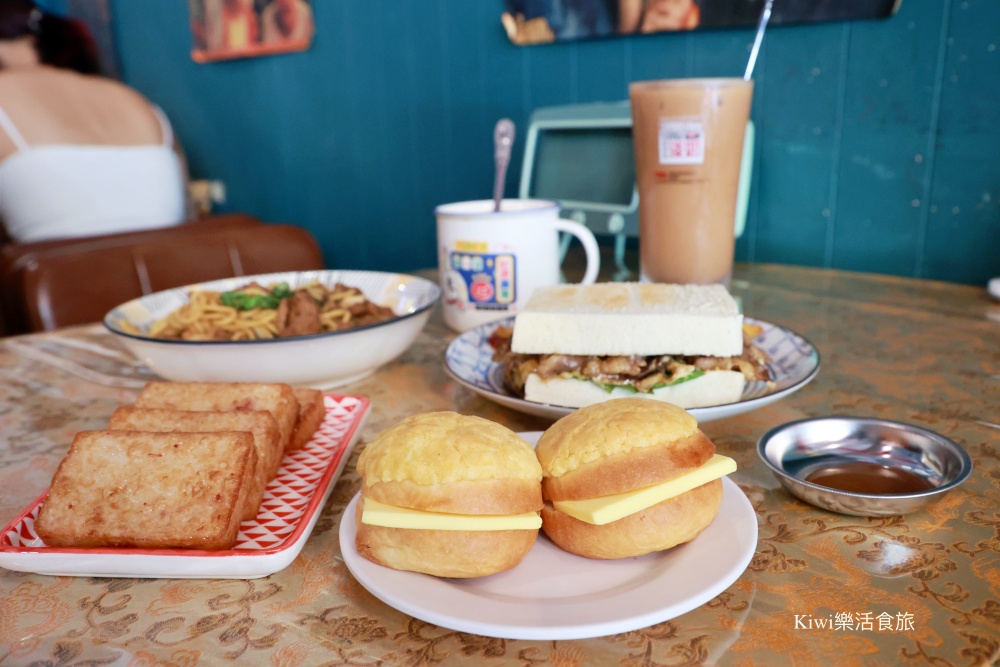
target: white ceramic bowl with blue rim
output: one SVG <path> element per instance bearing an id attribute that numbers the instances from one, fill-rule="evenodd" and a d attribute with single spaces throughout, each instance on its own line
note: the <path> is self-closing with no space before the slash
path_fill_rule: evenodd
<path id="1" fill-rule="evenodd" d="M 405 274 L 361 271 L 320 270 L 299 272 L 287 272 L 223 279 L 163 291 L 132 300 L 113 309 L 104 318 L 104 326 L 119 338 L 124 346 L 159 376 L 171 381 L 278 382 L 327 389 L 351 383 L 368 376 L 406 351 L 424 327 L 442 292 L 437 284 L 427 279 Z M 286 282 L 293 288 L 313 281 L 331 286 L 338 282 L 360 289 L 371 302 L 390 307 L 397 317 L 383 322 L 340 331 L 255 341 L 190 341 L 159 339 L 123 330 L 122 323 L 127 322 L 144 333 L 150 325 L 188 302 L 188 294 L 193 290 L 230 291 L 255 281 L 263 286 Z"/>

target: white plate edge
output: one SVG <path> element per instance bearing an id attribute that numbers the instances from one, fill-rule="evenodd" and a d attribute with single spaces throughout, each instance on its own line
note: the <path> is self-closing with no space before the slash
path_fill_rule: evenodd
<path id="1" fill-rule="evenodd" d="M 360 563 L 363 557 L 356 551 L 354 513 L 360 493 L 356 494 L 348 504 L 341 519 L 339 539 L 343 560 L 354 578 L 371 594 L 392 608 L 419 619 L 458 631 L 511 640 L 561 640 L 590 638 L 615 634 L 645 627 L 677 617 L 701 606 L 728 588 L 742 576 L 756 552 L 759 536 L 757 517 L 752 504 L 739 486 L 728 477 L 723 477 L 724 492 L 744 515 L 748 526 L 752 525 L 752 542 L 718 581 L 680 605 L 684 610 L 677 612 L 670 607 L 604 624 L 588 624 L 555 628 L 544 628 L 505 626 L 516 630 L 516 636 L 509 632 L 497 632 L 497 626 L 464 619 L 452 624 L 451 619 L 438 616 L 429 619 L 426 610 L 407 601 L 387 600 L 382 590 L 373 590 L 360 578 L 351 566 L 353 561 Z M 517 433 L 533 447 L 541 431 Z"/>

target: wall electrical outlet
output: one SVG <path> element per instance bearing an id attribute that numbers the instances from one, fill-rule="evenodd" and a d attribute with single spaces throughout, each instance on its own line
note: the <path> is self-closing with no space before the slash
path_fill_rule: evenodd
<path id="1" fill-rule="evenodd" d="M 209 186 L 211 201 L 216 204 L 225 204 L 226 200 L 226 191 L 225 184 L 221 181 L 214 180 L 208 182 Z"/>
<path id="2" fill-rule="evenodd" d="M 210 214 L 216 204 L 225 204 L 226 200 L 226 190 L 225 185 L 222 181 L 216 180 L 201 179 L 190 182 L 188 188 L 189 194 L 192 204 L 200 215 L 205 215 Z"/>

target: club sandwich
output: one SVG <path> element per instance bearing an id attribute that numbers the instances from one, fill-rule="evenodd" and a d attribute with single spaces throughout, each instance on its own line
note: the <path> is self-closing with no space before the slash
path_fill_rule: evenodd
<path id="1" fill-rule="evenodd" d="M 568 407 L 582 407 L 618 397 L 641 396 L 667 401 L 684 408 L 713 406 L 740 401 L 747 380 L 771 380 L 766 356 L 744 336 L 743 318 L 735 301 L 724 286 L 639 283 L 601 283 L 590 285 L 561 285 L 536 290 L 523 311 L 516 316 L 512 332 L 498 331 L 493 341 L 497 350 L 494 359 L 502 364 L 504 380 L 508 388 L 530 401 Z"/>

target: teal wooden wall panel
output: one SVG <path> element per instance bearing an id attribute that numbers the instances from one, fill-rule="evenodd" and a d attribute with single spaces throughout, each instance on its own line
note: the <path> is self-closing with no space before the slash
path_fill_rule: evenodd
<path id="1" fill-rule="evenodd" d="M 348 221 L 358 216 L 354 201 L 355 156 L 361 156 L 365 146 L 352 128 L 360 111 L 358 100 L 359 91 L 346 86 L 343 77 L 312 77 L 300 74 L 304 79 L 302 87 L 308 92 L 298 98 L 304 108 L 296 111 L 286 124 L 290 128 L 298 149 L 298 168 L 292 172 L 296 180 L 291 185 L 292 208 L 289 213 L 270 219 L 283 220 L 309 220 L 311 230 L 325 250 L 329 261 L 342 263 L 344 258 L 342 239 L 352 232 Z M 344 39 L 318 41 L 314 47 L 319 57 L 325 62 L 350 62 L 353 52 L 350 36 Z M 345 2 L 331 6 L 336 22 L 348 21 L 349 7 Z"/>
<path id="2" fill-rule="evenodd" d="M 1000 102 L 997 91 L 1000 86 L 1000 3 L 993 0 L 972 0 L 951 3 L 950 35 L 968 35 L 965 39 L 948 38 L 941 68 L 941 89 L 939 123 L 924 252 L 921 257 L 920 274 L 960 281 L 967 275 L 984 275 L 997 272 L 997 257 L 1000 253 L 1000 175 L 997 168 L 1000 152 Z M 983 24 L 991 27 L 982 31 Z"/>
<path id="3" fill-rule="evenodd" d="M 433 196 L 441 175 L 449 172 L 451 168 L 446 160 L 452 159 L 453 151 L 441 152 L 434 132 L 427 132 L 425 126 L 433 128 L 437 122 L 446 132 L 453 116 L 440 114 L 440 101 L 445 90 L 441 72 L 444 63 L 436 29 L 427 30 L 427 34 L 417 34 L 410 28 L 414 22 L 431 19 L 426 28 L 436 28 L 443 18 L 434 7 L 429 15 L 413 3 L 398 3 L 391 13 L 392 29 L 384 46 L 391 53 L 393 40 L 398 40 L 400 55 L 388 64 L 384 89 L 386 93 L 385 104 L 388 122 L 384 130 L 386 162 L 376 174 L 381 174 L 388 213 L 391 220 L 390 229 L 380 237 L 380 243 L 396 253 L 392 261 L 400 261 L 399 254 L 403 248 L 415 249 L 422 257 L 433 253 L 434 242 L 418 224 L 398 224 L 408 219 L 413 211 L 431 209 L 434 204 Z M 416 54 L 435 49 L 435 58 L 427 61 Z M 338 265 L 350 265 L 350 256 L 344 256 Z M 350 220 L 345 220 L 345 239 L 350 231 Z M 337 200 L 332 198 L 327 207 L 336 207 Z M 352 188 L 357 188 L 356 182 L 348 178 Z"/>
<path id="4" fill-rule="evenodd" d="M 1000 251 L 1000 210 L 997 203 L 998 177 L 995 169 L 988 169 L 983 166 L 995 163 L 1000 152 L 1000 131 L 992 133 L 961 137 L 943 137 L 939 141 L 934 190 L 920 275 L 959 282 L 968 282 L 968 276 L 982 276 L 999 275 L 998 258 Z"/>
<path id="5" fill-rule="evenodd" d="M 401 42 L 406 23 L 400 14 L 406 3 L 395 3 L 383 7 L 385 20 L 371 22 L 371 40 L 365 50 L 364 67 L 358 74 L 362 107 L 370 116 L 361 131 L 362 142 L 369 150 L 365 173 L 365 182 L 373 199 L 367 206 L 366 224 L 371 231 L 364 261 L 371 264 L 384 256 L 391 262 L 403 261 L 415 242 L 424 236 L 415 234 L 412 225 L 399 225 L 403 212 L 413 205 L 405 197 L 407 191 L 405 162 L 400 159 L 405 153 L 406 143 L 398 139 L 408 136 L 407 96 L 397 96 L 404 83 L 406 66 L 401 58 L 385 58 L 386 53 L 393 53 Z M 348 25 L 356 25 L 370 18 L 364 3 L 351 3 L 352 13 Z M 443 173 L 453 173 L 454 165 L 446 162 Z M 350 230 L 350 221 L 345 220 L 346 226 Z M 448 157 L 454 159 L 454 151 Z"/>
<path id="6" fill-rule="evenodd" d="M 406 8 L 407 37 L 403 51 L 394 51 L 396 60 L 390 66 L 405 68 L 406 82 L 397 111 L 401 115 L 400 125 L 390 134 L 399 151 L 407 154 L 406 167 L 385 175 L 390 178 L 409 179 L 412 184 L 412 208 L 398 207 L 396 226 L 410 226 L 410 234 L 426 233 L 434 206 L 447 198 L 454 187 L 454 175 L 448 172 L 454 163 L 455 148 L 451 125 L 456 101 L 445 70 L 447 63 L 445 13 L 441 11 L 441 3 L 402 3 Z M 422 257 L 433 257 L 434 239 L 432 235 L 417 241 L 413 246 L 419 249 Z M 365 137 L 365 129 L 358 127 L 359 137 Z M 346 261 L 338 266 L 350 265 L 349 257 Z M 354 180 L 354 188 L 360 187 Z M 360 36 L 366 31 L 358 30 Z"/>
<path id="7" fill-rule="evenodd" d="M 572 53 L 579 45 L 571 44 L 567 45 L 550 45 L 526 50 L 525 67 L 526 94 L 523 101 L 524 110 L 569 103 L 573 103 L 576 96 L 575 75 L 575 60 Z M 560 76 L 551 76 L 558 72 Z"/>
<path id="8" fill-rule="evenodd" d="M 356 204 L 357 172 L 356 164 L 365 156 L 366 145 L 356 130 L 362 111 L 360 100 L 361 91 L 355 84 L 355 80 L 347 76 L 317 76 L 313 73 L 310 80 L 299 85 L 312 90 L 311 120 L 314 124 L 290 122 L 300 132 L 307 147 L 301 167 L 296 173 L 300 179 L 295 192 L 305 209 L 301 219 L 290 215 L 269 218 L 284 221 L 310 221 L 308 226 L 326 252 L 327 263 L 336 264 L 353 263 L 352 254 L 361 252 L 360 244 L 348 246 L 342 241 L 353 234 L 353 226 L 348 221 L 357 220 L 361 213 Z M 313 45 L 324 62 L 340 63 L 347 74 L 354 72 L 355 40 L 361 38 L 361 34 L 345 33 L 339 39 L 319 40 Z M 329 9 L 331 21 L 338 24 L 352 20 L 349 3 L 334 3 Z"/>
<path id="9" fill-rule="evenodd" d="M 693 76 L 691 61 L 692 53 L 689 48 L 691 37 L 686 35 L 656 35 L 618 40 L 629 55 L 629 67 L 625 73 L 625 81 L 646 80 Z"/>
<path id="10" fill-rule="evenodd" d="M 514 196 L 517 191 L 517 176 L 523 153 L 527 102 L 527 63 L 529 55 L 529 49 L 510 49 L 496 48 L 497 40 L 504 39 L 496 35 L 494 22 L 490 19 L 491 9 L 489 3 L 475 3 L 485 6 L 485 16 L 478 27 L 478 35 L 481 42 L 485 65 L 482 73 L 484 93 L 482 114 L 483 120 L 482 131 L 487 133 L 489 145 L 492 146 L 492 132 L 496 121 L 501 118 L 510 118 L 517 123 L 517 133 L 505 190 L 506 196 Z M 470 160 L 475 160 L 485 177 L 491 180 L 494 167 L 492 153 L 483 154 L 480 150 L 475 156 L 468 156 Z M 468 192 L 468 198 L 473 199 L 483 198 L 482 192 Z M 459 193 L 452 197 L 439 199 L 437 203 L 458 200 Z M 492 196 L 492 180 L 490 187 L 488 196 Z"/>
<path id="11" fill-rule="evenodd" d="M 483 83 L 482 44 L 479 33 L 474 27 L 481 25 L 480 3 L 463 3 L 442 12 L 443 28 L 441 35 L 442 45 L 442 67 L 439 75 L 447 89 L 450 102 L 446 111 L 449 123 L 448 158 L 444 173 L 447 178 L 448 189 L 444 199 L 449 199 L 461 192 L 480 192 L 480 198 L 489 198 L 492 194 L 491 180 L 486 177 L 492 161 L 492 132 L 489 128 L 490 119 L 485 116 Z"/>
<path id="12" fill-rule="evenodd" d="M 824 25 L 817 29 L 788 28 L 781 39 L 768 43 L 763 67 L 756 78 L 755 95 L 757 102 L 753 115 L 758 132 L 757 141 L 761 154 L 756 185 L 758 193 L 753 259 L 757 261 L 820 265 L 824 264 L 831 205 L 831 183 L 829 178 L 816 178 L 821 174 L 830 174 L 836 163 L 837 137 L 835 130 L 839 118 L 840 74 L 842 63 L 842 25 Z"/>
<path id="13" fill-rule="evenodd" d="M 317 236 L 331 267 L 410 271 L 435 263 L 433 208 L 442 202 L 491 196 L 493 169 L 491 138 L 495 120 L 510 116 L 520 129 L 505 192 L 515 194 L 528 115 L 538 106 L 626 99 L 628 81 L 683 76 L 741 76 L 753 37 L 752 28 L 689 34 L 668 34 L 527 47 L 511 46 L 499 25 L 500 0 L 370 0 L 314 0 L 317 35 L 308 52 L 204 65 L 193 63 L 186 2 L 140 3 L 112 0 L 122 77 L 162 106 L 173 120 L 195 176 L 223 180 L 228 190 L 226 208 L 305 226 Z M 794 263 L 980 283 L 1000 272 L 1000 2 L 993 0 L 904 0 L 899 14 L 887 20 L 771 28 L 758 61 L 752 117 L 758 129 L 747 228 L 735 251 L 740 260 Z"/>
<path id="14" fill-rule="evenodd" d="M 619 101 L 628 98 L 627 74 L 630 62 L 626 50 L 622 48 L 622 40 L 614 39 L 607 39 L 575 47 L 577 88 L 575 102 L 582 103 Z"/>
<path id="15" fill-rule="evenodd" d="M 747 30 L 718 30 L 699 34 L 695 37 L 686 36 L 685 42 L 688 52 L 688 69 L 684 74 L 688 76 L 715 77 L 742 77 L 746 69 L 752 38 L 751 32 Z M 766 58 L 766 53 L 771 41 L 766 39 L 753 73 L 759 76 L 763 69 L 762 64 Z"/>
<path id="16" fill-rule="evenodd" d="M 847 87 L 844 94 L 845 108 L 841 148 L 837 218 L 832 251 L 833 264 L 859 270 L 876 265 L 884 272 L 914 276 L 923 236 L 924 183 L 935 124 L 934 95 L 943 30 L 944 5 L 939 3 L 937 9 L 914 17 L 902 16 L 885 24 L 860 23 L 850 26 Z"/>

